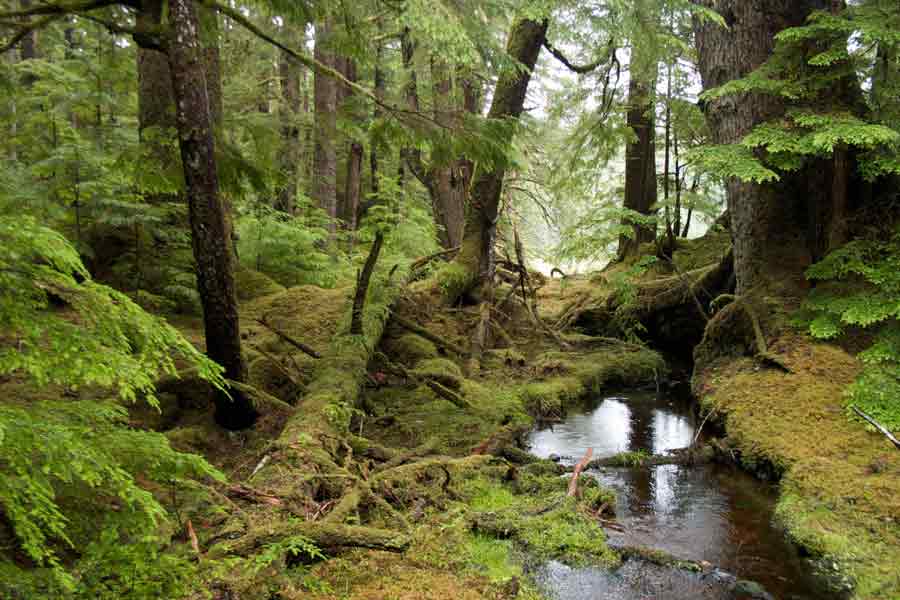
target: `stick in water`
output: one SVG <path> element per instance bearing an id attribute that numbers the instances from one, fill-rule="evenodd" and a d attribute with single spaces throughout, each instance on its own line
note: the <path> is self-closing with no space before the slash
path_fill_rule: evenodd
<path id="1" fill-rule="evenodd" d="M 569 497 L 575 496 L 577 492 L 577 483 L 580 475 L 590 461 L 593 455 L 593 448 L 588 448 L 584 456 L 576 466 L 569 484 L 567 495 Z"/>

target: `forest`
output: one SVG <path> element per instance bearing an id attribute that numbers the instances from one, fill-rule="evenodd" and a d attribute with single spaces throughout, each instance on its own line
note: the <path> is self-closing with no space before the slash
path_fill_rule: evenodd
<path id="1" fill-rule="evenodd" d="M 470 600 L 708 599 L 713 600 L 900 600 L 900 1 L 887 0 L 0 0 L 0 595 L 1 599 Z"/>

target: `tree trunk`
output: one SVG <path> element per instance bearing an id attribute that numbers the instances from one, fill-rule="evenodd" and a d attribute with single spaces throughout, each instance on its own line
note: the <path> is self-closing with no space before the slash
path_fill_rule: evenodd
<path id="1" fill-rule="evenodd" d="M 299 166 L 302 162 L 301 151 L 301 136 L 299 120 L 301 112 L 300 84 L 302 65 L 284 52 L 279 54 L 279 77 L 281 86 L 282 100 L 280 114 L 283 149 L 279 156 L 281 180 L 275 204 L 276 209 L 290 215 L 295 214 Z"/>
<path id="2" fill-rule="evenodd" d="M 168 55 L 176 109 L 176 121 L 185 180 L 199 293 L 203 309 L 207 354 L 223 366 L 225 378 L 243 383 L 246 379 L 246 368 L 241 352 L 240 331 L 228 223 L 225 207 L 219 194 L 214 148 L 213 126 L 206 80 L 206 67 L 198 34 L 199 24 L 192 0 L 170 0 L 169 7 L 173 34 L 169 41 Z M 236 390 L 232 390 L 231 399 L 220 393 L 216 399 L 216 421 L 230 430 L 252 426 L 257 415 L 250 401 Z"/>
<path id="3" fill-rule="evenodd" d="M 655 84 L 651 81 L 644 81 L 634 73 L 628 88 L 628 100 L 627 123 L 635 135 L 626 145 L 626 163 L 624 207 L 643 215 L 651 215 L 657 200 L 655 149 L 654 107 L 652 90 Z M 631 238 L 624 235 L 620 237 L 618 255 L 620 259 L 637 255 L 641 244 L 654 241 L 656 235 L 655 228 L 634 224 Z"/>
<path id="4" fill-rule="evenodd" d="M 454 289 L 454 296 L 446 299 L 451 302 L 456 302 L 460 296 L 479 286 L 483 289 L 490 288 L 495 270 L 493 252 L 502 187 L 507 165 L 502 159 L 490 170 L 485 170 L 479 174 L 473 185 L 461 249 L 455 260 L 456 264 L 463 267 L 467 280 Z M 491 121 L 504 119 L 514 123 L 522 113 L 529 82 L 541 48 L 546 38 L 547 22 L 521 19 L 512 26 L 507 45 L 507 53 L 524 68 L 504 71 L 497 83 L 488 117 Z M 511 144 L 514 131 L 507 128 L 505 138 L 496 141 L 499 147 L 507 147 Z"/>
<path id="5" fill-rule="evenodd" d="M 315 148 L 312 188 L 312 198 L 316 206 L 324 210 L 332 220 L 328 227 L 331 232 L 335 231 L 337 212 L 337 198 L 336 187 L 337 159 L 335 142 L 337 131 L 336 121 L 337 101 L 337 84 L 333 78 L 316 71 L 314 75 L 314 100 L 315 122 L 314 130 Z M 329 47 L 333 24 L 328 18 L 316 24 L 315 48 L 314 52 L 316 60 L 328 66 L 336 67 L 336 60 Z"/>
<path id="6" fill-rule="evenodd" d="M 762 184 L 744 182 L 734 179 L 727 181 L 728 210 L 731 218 L 738 295 L 758 289 L 775 296 L 797 296 L 807 288 L 803 273 L 812 260 L 816 237 L 827 228 L 816 215 L 828 198 L 829 192 L 825 190 L 825 202 L 810 190 L 823 187 L 822 179 L 834 179 L 833 185 L 824 184 L 825 188 L 841 184 L 836 180 L 843 176 L 822 164 L 793 173 L 784 173 L 779 182 Z M 705 89 L 713 88 L 748 74 L 769 58 L 774 48 L 776 34 L 786 28 L 802 25 L 812 10 L 829 8 L 827 0 L 694 0 L 702 5 L 717 10 L 729 25 L 727 29 L 708 21 L 696 20 L 694 24 L 699 55 L 699 68 Z M 708 104 L 706 114 L 715 144 L 736 144 L 758 124 L 783 115 L 786 109 L 785 100 L 773 95 L 745 94 L 718 98 Z"/>
<path id="7" fill-rule="evenodd" d="M 463 232 L 465 215 L 465 191 L 466 185 L 461 168 L 460 161 L 453 161 L 448 165 L 434 167 L 431 178 L 433 182 L 432 202 L 434 217 L 439 229 L 439 239 L 442 246 L 446 249 L 454 248 L 460 244 Z M 443 59 L 432 58 L 431 69 L 433 85 L 434 117 L 436 122 L 449 129 L 457 125 L 457 120 L 454 116 L 453 93 L 451 73 Z"/>
<path id="8" fill-rule="evenodd" d="M 347 156 L 345 178 L 345 186 L 338 209 L 337 214 L 344 228 L 354 232 L 357 228 L 357 216 L 360 205 L 362 189 L 362 176 L 363 146 L 357 139 L 351 139 Z M 358 80 L 356 61 L 350 58 L 342 59 L 342 72 L 348 80 L 354 82 Z M 352 110 L 353 92 L 348 86 L 340 86 L 346 89 L 341 94 L 341 100 L 344 106 Z M 362 115 L 352 115 L 355 121 L 363 121 Z"/>
<path id="9" fill-rule="evenodd" d="M 139 46 L 137 50 L 138 94 L 138 117 L 139 137 L 147 155 L 151 157 L 155 164 L 162 172 L 169 172 L 175 168 L 177 157 L 171 145 L 166 142 L 170 139 L 166 132 L 173 131 L 176 127 L 174 102 L 172 95 L 172 80 L 170 72 L 168 58 L 164 52 Z M 144 0 L 136 18 L 138 31 L 161 27 L 164 0 Z M 172 194 L 153 194 L 146 199 L 153 205 L 177 200 Z"/>

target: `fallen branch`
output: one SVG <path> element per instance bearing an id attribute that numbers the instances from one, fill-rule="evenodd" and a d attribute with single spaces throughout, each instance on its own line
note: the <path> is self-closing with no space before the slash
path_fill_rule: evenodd
<path id="1" fill-rule="evenodd" d="M 873 418 L 855 406 L 851 406 L 852 410 L 858 415 L 874 427 L 881 433 L 888 438 L 897 449 L 900 449 L 900 441 L 885 427 Z"/>
<path id="2" fill-rule="evenodd" d="M 463 348 L 454 343 L 444 339 L 422 327 L 403 317 L 392 310 L 391 314 L 394 321 L 403 328 L 417 334 L 441 347 L 451 351 L 459 356 L 463 357 L 468 354 Z"/>
<path id="3" fill-rule="evenodd" d="M 265 318 L 256 319 L 256 322 L 273 332 L 280 338 L 291 345 L 313 358 L 318 359 L 322 358 L 321 354 L 309 346 L 299 341 L 298 341 L 269 323 Z"/>
<path id="4" fill-rule="evenodd" d="M 567 493 L 568 498 L 576 495 L 578 490 L 578 479 L 582 472 L 589 463 L 593 454 L 593 448 L 588 448 L 584 456 L 576 466 L 570 481 Z"/>
<path id="5" fill-rule="evenodd" d="M 271 505 L 272 506 L 279 506 L 283 503 L 279 498 L 259 491 L 242 484 L 235 484 L 226 489 L 227 496 L 240 498 L 252 502 Z"/>
<path id="6" fill-rule="evenodd" d="M 252 346 L 253 349 L 258 352 L 276 367 L 288 380 L 292 384 L 297 387 L 301 386 L 294 378 L 292 373 L 274 356 L 258 346 Z"/>
<path id="7" fill-rule="evenodd" d="M 416 259 L 410 266 L 410 271 L 414 272 L 421 269 L 433 260 L 454 254 L 460 250 L 461 246 L 457 246 L 453 248 L 446 249 L 436 253 Z"/>

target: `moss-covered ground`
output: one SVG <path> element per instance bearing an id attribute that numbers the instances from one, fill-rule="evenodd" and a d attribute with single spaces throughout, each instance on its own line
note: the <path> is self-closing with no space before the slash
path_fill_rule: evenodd
<path id="1" fill-rule="evenodd" d="M 724 359 L 714 362 L 695 377 L 695 389 L 707 410 L 715 410 L 723 421 L 730 447 L 745 467 L 762 475 L 782 478 L 778 515 L 792 536 L 814 555 L 824 557 L 824 564 L 843 573 L 858 599 L 900 599 L 900 456 L 884 437 L 848 417 L 843 401 L 843 391 L 855 378 L 860 367 L 856 359 L 835 346 L 812 342 L 798 335 L 787 335 L 774 342 L 771 349 L 783 359 L 790 372 L 763 367 L 754 359 Z"/>
<path id="2" fill-rule="evenodd" d="M 225 551 L 230 541 L 281 529 L 292 516 L 282 508 L 285 503 L 302 507 L 301 519 L 326 519 L 331 511 L 340 510 L 333 502 L 308 497 L 301 506 L 281 492 L 302 487 L 315 473 L 282 461 L 262 479 L 251 477 L 266 456 L 279 460 L 281 445 L 309 408 L 307 384 L 321 374 L 322 364 L 285 340 L 291 337 L 326 355 L 336 334 L 347 325 L 351 288 L 325 289 L 305 286 L 283 290 L 269 286 L 261 296 L 242 291 L 241 324 L 251 383 L 263 398 L 262 417 L 254 429 L 236 434 L 219 431 L 212 420 L 207 388 L 189 378 L 163 385 L 165 405 L 161 415 L 135 410 L 135 424 L 163 429 L 176 448 L 204 455 L 231 478 L 230 485 L 244 485 L 258 493 L 276 493 L 282 504 L 266 507 L 270 499 L 236 497 L 228 489 L 199 490 L 178 499 L 178 509 L 193 519 L 202 550 L 210 553 L 199 582 L 206 590 L 229 590 L 243 598 L 474 599 L 539 598 L 523 574 L 525 560 L 559 559 L 572 564 L 615 564 L 620 558 L 608 548 L 597 516 L 615 502 L 592 478 L 581 477 L 578 496 L 566 498 L 567 480 L 553 463 L 514 464 L 527 456 L 517 443 L 538 419 L 557 419 L 580 398 L 606 386 L 649 384 L 666 372 L 658 353 L 629 344 L 595 345 L 577 336 L 565 347 L 536 328 L 521 306 L 511 306 L 478 371 L 468 372 L 465 358 L 391 322 L 375 353 L 357 409 L 349 415 L 357 453 L 368 447 L 389 453 L 399 465 L 407 454 L 411 463 L 378 480 L 378 491 L 389 503 L 347 512 L 341 522 L 404 530 L 412 542 L 403 554 L 360 549 L 329 553 L 325 561 L 305 555 L 301 546 L 292 561 L 291 539 L 262 543 L 243 558 Z M 444 307 L 440 295 L 431 295 L 427 286 L 414 284 L 393 308 L 408 319 L 456 345 L 467 347 L 477 308 Z M 202 326 L 198 319 L 179 315 L 175 324 L 202 348 Z M 428 382 L 436 382 L 465 400 L 463 408 L 436 393 Z M 378 465 L 361 456 L 353 458 L 365 469 L 379 469 Z M 549 323 L 558 307 L 552 305 L 541 313 Z"/>

